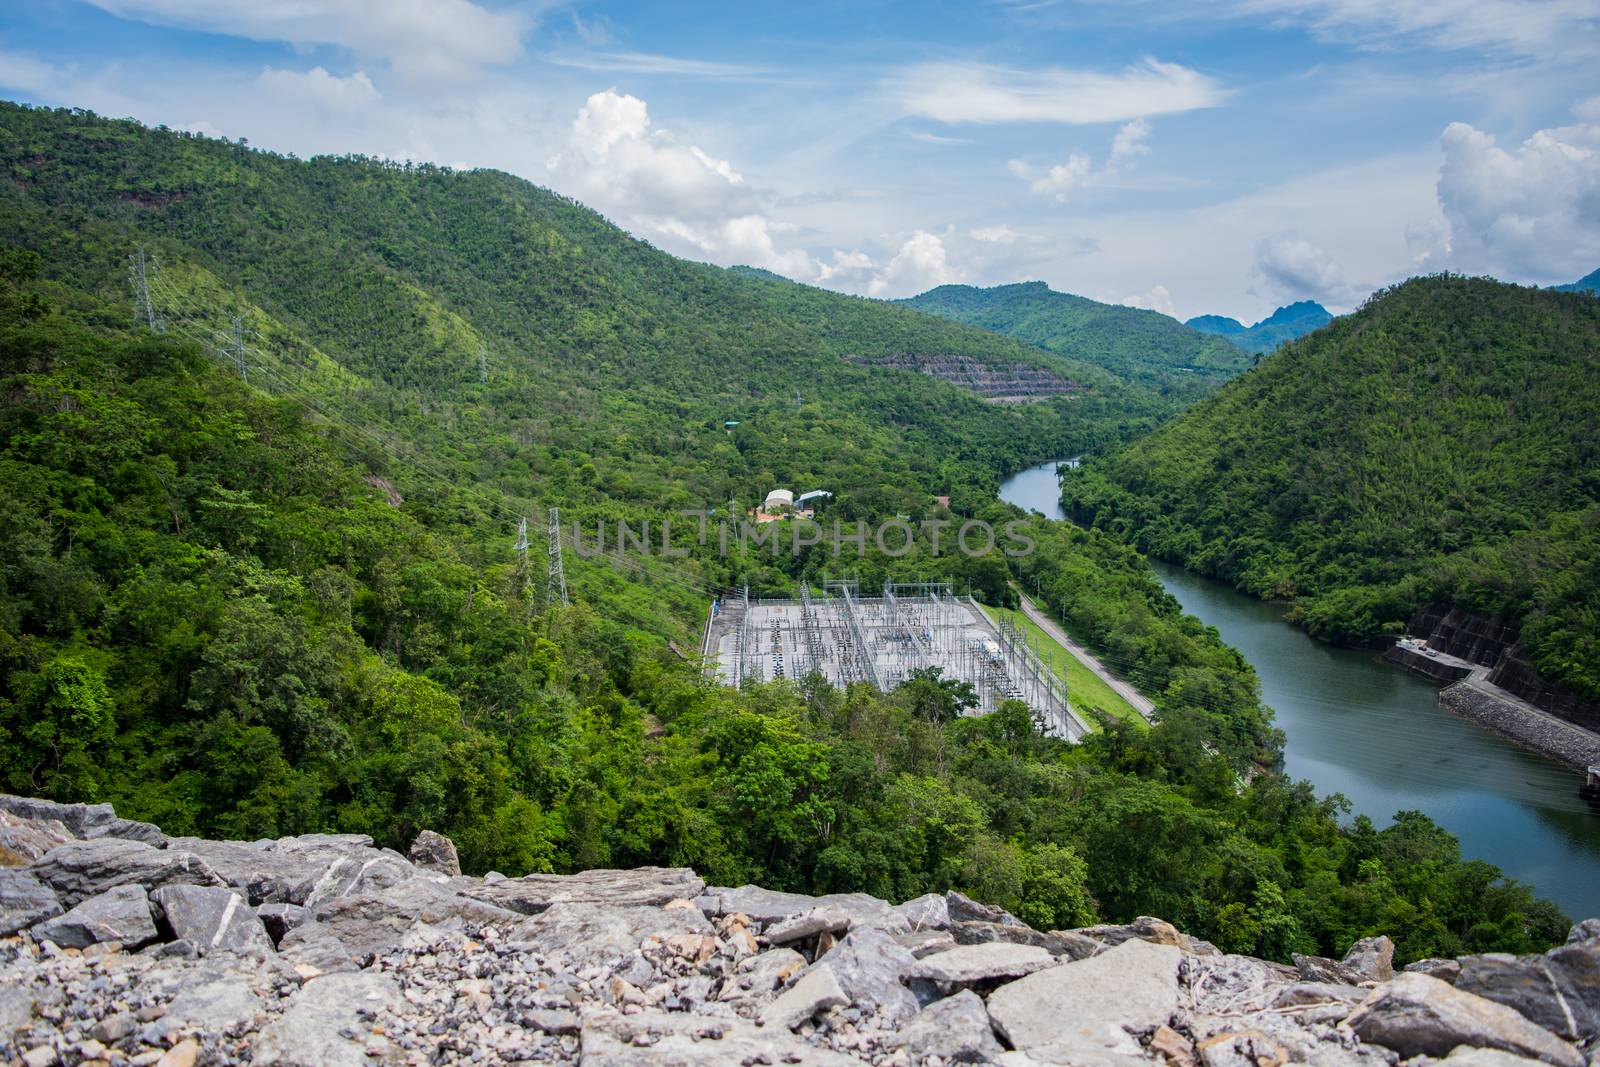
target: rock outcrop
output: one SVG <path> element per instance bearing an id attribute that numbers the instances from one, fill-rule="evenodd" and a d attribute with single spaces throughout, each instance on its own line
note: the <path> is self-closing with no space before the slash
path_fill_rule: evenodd
<path id="1" fill-rule="evenodd" d="M 1070 1064 L 1086 1067 L 1389 1067 L 1423 1056 L 1457 1067 L 1587 1067 L 1600 1036 L 1600 921 L 1580 923 L 1567 943 L 1539 957 L 1491 955 L 1419 962 L 1396 975 L 1387 938 L 1359 940 L 1342 959 L 1302 956 L 1291 966 L 1227 954 L 1154 918 L 1069 931 L 1035 931 L 1005 912 L 952 892 L 894 904 L 856 893 L 815 897 L 754 887 L 714 888 L 685 868 L 485 878 L 462 876 L 449 840 L 426 833 L 405 857 L 358 835 L 314 835 L 250 843 L 167 837 L 149 825 L 119 819 L 107 808 L 0 798 L 0 837 L 27 847 L 0 849 L 0 1064 L 279 1065 L 536 1064 L 804 1064 L 897 1067 Z"/>

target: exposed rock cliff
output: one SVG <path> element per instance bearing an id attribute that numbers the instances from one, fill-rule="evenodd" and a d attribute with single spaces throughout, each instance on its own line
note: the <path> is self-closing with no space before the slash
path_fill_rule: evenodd
<path id="1" fill-rule="evenodd" d="M 358 835 L 317 834 L 248 843 L 172 838 L 99 807 L 0 798 L 6 849 L 0 872 L 0 1062 L 19 1064 L 252 1064 L 325 1065 L 472 1063 L 929 1065 L 980 1063 L 1174 1067 L 1390 1067 L 1410 1057 L 1444 1058 L 1453 1067 L 1584 1066 L 1600 1029 L 1600 921 L 1579 924 L 1568 944 L 1540 957 L 1488 956 L 1425 961 L 1396 976 L 1388 938 L 1363 939 L 1341 960 L 1297 957 L 1293 966 L 1224 954 L 1158 920 L 1045 933 L 955 892 L 893 904 L 857 893 L 812 897 L 752 887 L 710 888 L 690 869 L 644 869 L 519 878 L 460 876 L 448 840 L 425 833 L 407 859 Z"/>

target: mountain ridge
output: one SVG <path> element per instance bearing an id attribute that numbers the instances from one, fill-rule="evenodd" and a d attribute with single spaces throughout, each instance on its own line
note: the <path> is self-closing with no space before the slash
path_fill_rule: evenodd
<path id="1" fill-rule="evenodd" d="M 1318 301 L 1302 300 L 1277 308 L 1272 314 L 1249 327 L 1226 316 L 1204 315 L 1189 319 L 1184 324 L 1201 331 L 1224 337 L 1248 352 L 1258 354 L 1270 351 L 1287 341 L 1296 339 L 1325 325 L 1334 318 Z"/>

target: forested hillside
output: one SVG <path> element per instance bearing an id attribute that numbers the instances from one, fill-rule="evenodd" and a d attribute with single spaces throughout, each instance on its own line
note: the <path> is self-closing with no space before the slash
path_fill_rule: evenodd
<path id="1" fill-rule="evenodd" d="M 1176 407 L 1203 394 L 1249 365 L 1249 358 L 1230 343 L 1189 328 L 1158 312 L 1094 301 L 1080 296 L 1053 291 L 1040 281 L 985 288 L 956 285 L 941 286 L 900 303 L 939 316 L 1011 336 L 1073 360 L 1091 364 L 1157 391 Z"/>
<path id="2" fill-rule="evenodd" d="M 346 160 L 299 161 L 85 114 L 4 108 L 0 121 L 0 525 L 0 790 L 117 804 L 119 812 L 184 832 L 248 839 L 319 830 L 360 831 L 397 846 L 426 826 L 450 834 L 476 871 L 687 863 L 714 882 L 810 891 L 863 890 L 894 898 L 958 887 L 1047 927 L 1157 913 L 1240 952 L 1340 951 L 1359 935 L 1390 932 L 1406 957 L 1541 946 L 1565 933 L 1562 918 L 1418 816 L 1381 830 L 1273 772 L 1280 745 L 1249 665 L 1163 594 L 1143 559 L 1110 536 L 1064 526 L 1038 531 L 1039 550 L 1020 563 L 917 549 L 902 558 L 719 553 L 680 536 L 689 559 L 566 556 L 572 607 L 543 600 L 543 505 L 583 520 L 652 518 L 754 497 L 777 483 L 835 488 L 840 517 L 939 514 L 935 493 L 951 493 L 951 512 L 1004 522 L 1018 512 L 992 498 L 998 475 L 1048 450 L 1118 440 L 1161 410 L 1092 366 L 1074 370 L 1093 390 L 1077 399 L 1000 408 L 925 376 L 863 368 L 854 359 L 928 347 L 1005 360 L 1058 358 L 913 311 L 680 262 L 629 238 L 586 210 L 512 178 Z M 1151 730 L 1111 726 L 1079 747 L 1043 737 L 1021 703 L 983 719 L 960 718 L 961 688 L 924 675 L 888 695 L 795 680 L 738 692 L 713 685 L 686 655 L 712 594 L 732 580 L 776 591 L 830 567 L 852 569 L 869 586 L 889 575 L 942 577 L 1004 602 L 1018 579 L 1156 698 L 1162 723 Z M 153 307 L 136 306 L 127 269 L 142 244 Z M 512 544 L 520 515 L 532 515 L 529 571 Z"/>
<path id="3" fill-rule="evenodd" d="M 1223 337 L 1244 351 L 1254 354 L 1270 352 L 1286 341 L 1293 340 L 1326 325 L 1334 317 L 1316 301 L 1300 301 L 1277 309 L 1273 314 L 1249 327 L 1231 318 L 1213 315 L 1201 316 L 1187 320 L 1185 325 L 1202 332 Z"/>
<path id="4" fill-rule="evenodd" d="M 1587 295 L 1541 291 L 1482 279 L 1443 276 L 1416 279 L 1377 294 L 1360 311 L 1284 348 L 1166 427 L 1067 480 L 1064 494 L 1071 513 L 1200 572 L 1220 576 L 1259 596 L 1294 600 L 1297 617 L 1316 634 L 1350 642 L 1400 632 L 1412 610 L 1436 600 L 1521 621 L 1524 641 L 1542 675 L 1584 696 L 1600 696 L 1600 609 L 1593 592 L 1600 587 L 1600 303 Z"/>

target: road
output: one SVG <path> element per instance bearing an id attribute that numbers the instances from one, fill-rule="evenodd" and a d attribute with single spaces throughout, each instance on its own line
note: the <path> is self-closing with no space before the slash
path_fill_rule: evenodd
<path id="1" fill-rule="evenodd" d="M 1019 593 L 1022 610 L 1027 617 L 1082 662 L 1085 666 L 1132 706 L 1143 717 L 1150 722 L 1154 722 L 1155 710 L 1153 702 L 1134 687 L 1114 674 L 1086 649 L 1074 640 L 1056 623 L 1042 611 L 1024 594 Z"/>

